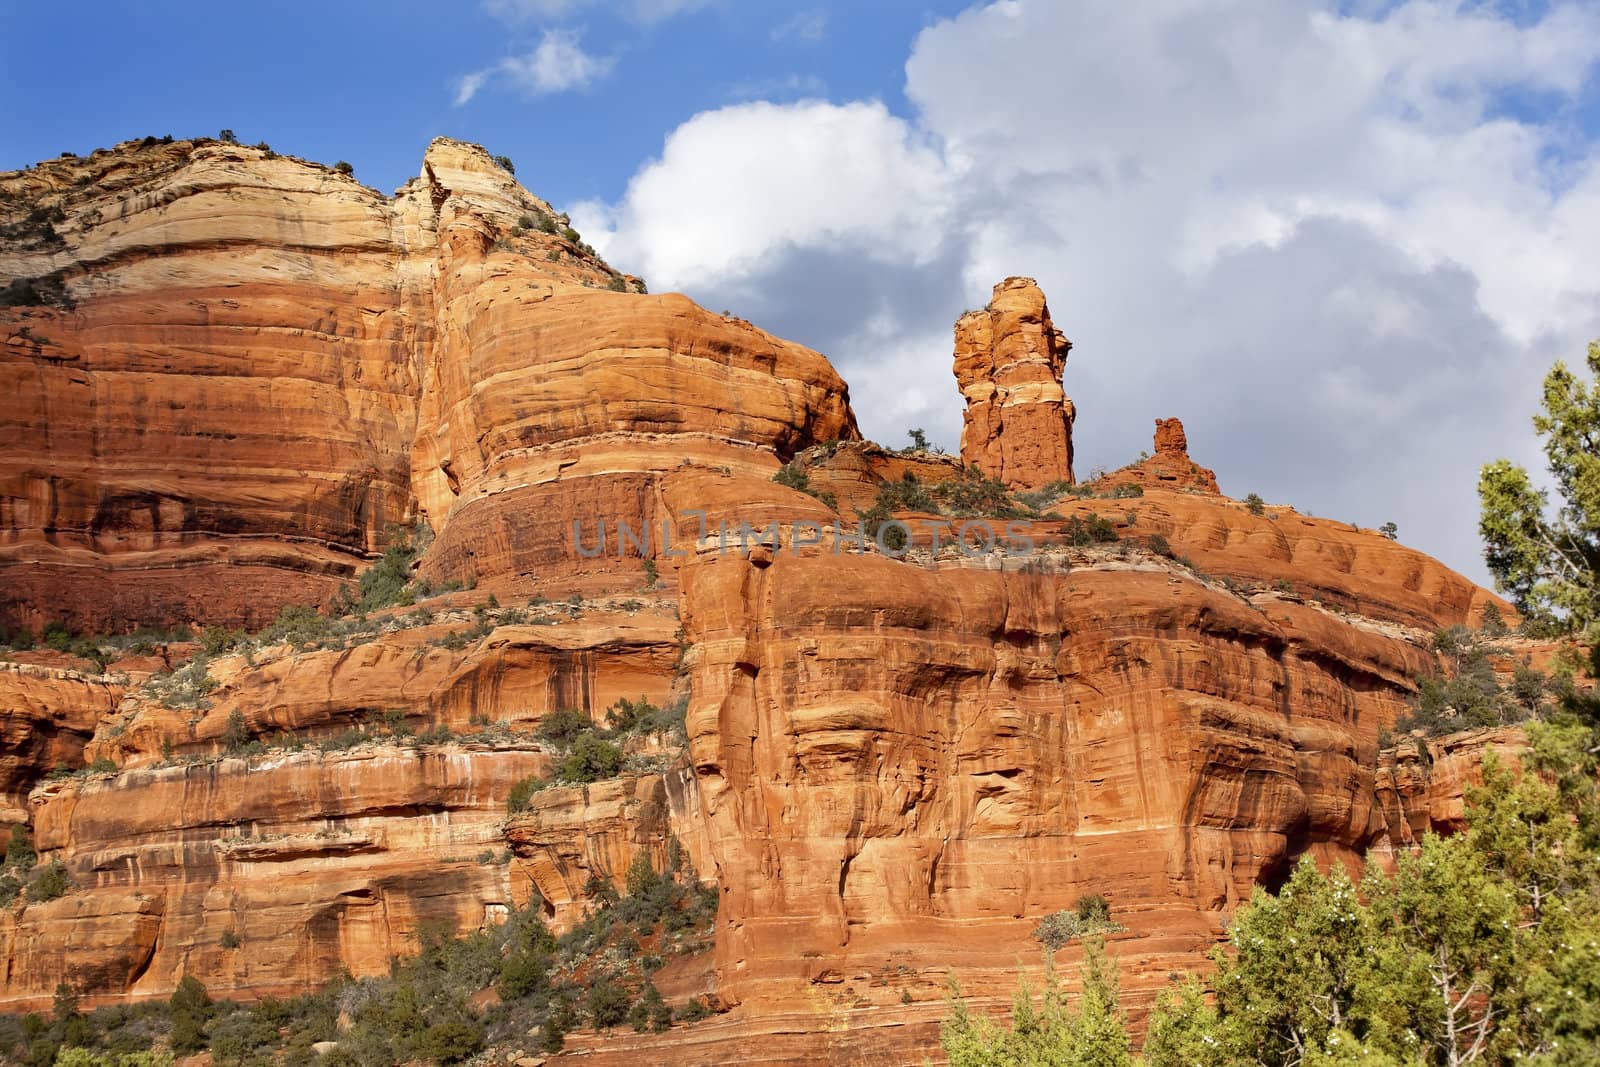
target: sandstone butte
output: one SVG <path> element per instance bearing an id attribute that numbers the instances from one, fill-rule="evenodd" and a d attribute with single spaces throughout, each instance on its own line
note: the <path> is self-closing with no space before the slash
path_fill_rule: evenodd
<path id="1" fill-rule="evenodd" d="M 1031 280 L 1010 279 L 956 326 L 954 373 L 967 406 L 960 458 L 891 452 L 860 440 L 844 383 L 822 355 L 612 271 L 478 146 L 437 139 L 415 178 L 389 198 L 323 166 L 229 143 L 145 140 L 0 176 L 0 284 L 23 278 L 42 303 L 0 310 L 0 385 L 8 450 L 0 454 L 0 625 L 120 634 L 138 626 L 264 626 L 287 604 L 323 604 L 371 563 L 395 526 L 425 520 L 434 536 L 417 565 L 422 580 L 468 586 L 363 640 L 214 657 L 205 700 L 181 701 L 156 682 L 194 648 L 167 643 L 99 670 L 67 655 L 18 652 L 0 666 L 0 821 L 30 824 L 42 857 L 66 864 L 74 890 L 0 914 L 0 1011 L 42 1008 L 65 977 L 93 1004 L 165 997 L 190 973 L 217 995 L 244 999 L 314 988 L 338 970 L 380 974 L 425 920 L 471 929 L 535 900 L 559 929 L 582 913 L 581 887 L 677 840 L 720 897 L 713 950 L 661 978 L 666 995 L 712 994 L 718 1014 L 660 1035 L 574 1033 L 592 1063 L 919 1063 L 936 1050 L 947 978 L 996 1011 L 1040 958 L 1031 934 L 1040 917 L 1101 892 L 1126 930 L 1109 941 L 1136 1019 L 1174 972 L 1203 966 L 1234 906 L 1304 855 L 1355 865 L 1461 821 L 1462 792 L 1486 748 L 1517 749 L 1514 730 L 1380 752 L 1379 741 L 1424 676 L 1442 669 L 1429 641 L 1436 628 L 1477 621 L 1495 597 L 1439 563 L 1373 531 L 1224 497 L 1174 419 L 1158 423 L 1154 454 L 1026 521 L 1032 555 L 965 557 L 918 534 L 904 559 L 835 541 L 794 550 L 793 524 L 835 517 L 822 500 L 772 480 L 791 462 L 848 515 L 871 506 L 882 480 L 952 481 L 966 464 L 1015 488 L 1072 482 L 1071 405 L 1060 384 L 1068 346 Z M 619 698 L 687 699 L 687 748 L 657 751 L 664 770 L 538 793 L 529 812 L 505 818 L 511 784 L 551 764 L 532 728 L 559 708 L 599 717 Z M 283 741 L 334 737 L 377 712 L 423 730 L 505 723 L 475 740 L 368 742 L 324 752 Z M 777 524 L 778 543 L 722 553 L 714 533 L 722 521 Z M 1117 543 L 1074 546 L 1070 521 L 1095 515 L 1119 530 Z M 656 532 L 644 555 L 614 551 L 615 520 Z M 614 523 L 604 555 L 581 554 L 571 529 Z M 267 751 L 226 756 L 231 720 Z"/>

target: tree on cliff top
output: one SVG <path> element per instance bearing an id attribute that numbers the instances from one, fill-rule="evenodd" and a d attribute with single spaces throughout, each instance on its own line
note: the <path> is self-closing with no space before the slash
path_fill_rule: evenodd
<path id="1" fill-rule="evenodd" d="M 1526 470 L 1502 458 L 1485 466 L 1480 474 L 1481 533 L 1485 542 L 1485 559 L 1498 587 L 1512 597 L 1523 614 L 1551 625 L 1583 632 L 1592 643 L 1600 634 L 1600 388 L 1557 362 L 1545 378 L 1541 414 L 1534 415 L 1534 427 L 1543 440 L 1549 472 L 1562 504 L 1551 512 L 1548 491 L 1535 487 Z M 1590 343 L 1586 361 L 1591 375 L 1600 377 L 1600 342 Z"/>

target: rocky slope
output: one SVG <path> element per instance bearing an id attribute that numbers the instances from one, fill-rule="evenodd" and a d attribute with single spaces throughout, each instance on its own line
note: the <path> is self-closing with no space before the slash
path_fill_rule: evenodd
<path id="1" fill-rule="evenodd" d="M 1514 749 L 1513 734 L 1455 741 L 1430 760 L 1378 746 L 1425 676 L 1440 671 L 1433 631 L 1480 621 L 1493 596 L 1442 565 L 1373 531 L 1223 497 L 1175 419 L 1160 421 L 1153 457 L 1074 488 L 1063 338 L 1032 281 L 1011 278 L 957 325 L 955 375 L 968 406 L 961 458 L 891 451 L 859 440 L 844 384 L 821 355 L 613 272 L 479 147 L 439 140 L 416 178 L 389 198 L 321 166 L 221 142 L 138 143 L 1 177 L 0 281 L 22 306 L 0 309 L 6 421 L 18 446 L 0 461 L 0 626 L 63 620 L 78 633 L 219 622 L 259 629 L 286 605 L 327 603 L 371 563 L 398 522 L 431 528 L 410 587 L 458 591 L 254 641 L 163 646 L 163 656 L 0 664 L 0 785 L 8 823 L 28 822 L 44 861 L 63 863 L 72 889 L 56 900 L 17 899 L 0 914 L 0 1008 L 41 1007 L 68 974 L 90 1002 L 165 997 L 189 973 L 220 996 L 248 998 L 312 987 L 338 971 L 380 973 L 426 923 L 472 929 L 533 902 L 561 929 L 583 916 L 587 888 L 677 844 L 720 897 L 714 951 L 673 971 L 679 992 L 712 992 L 721 1015 L 662 1035 L 574 1035 L 596 1062 L 921 1063 L 954 975 L 983 1003 L 1004 1004 L 1042 916 L 1102 893 L 1125 928 L 1110 943 L 1135 1011 L 1214 943 L 1232 907 L 1306 853 L 1353 864 L 1459 820 L 1461 791 L 1484 744 Z M 534 793 L 525 812 L 506 818 L 512 787 L 558 758 L 538 728 L 567 708 L 598 722 L 619 699 L 686 704 L 686 743 L 634 737 L 618 777 Z M 892 550 L 854 520 L 891 497 L 908 539 Z M 1043 493 L 992 500 L 978 475 Z M 998 539 L 992 550 L 963 550 L 981 520 Z"/>

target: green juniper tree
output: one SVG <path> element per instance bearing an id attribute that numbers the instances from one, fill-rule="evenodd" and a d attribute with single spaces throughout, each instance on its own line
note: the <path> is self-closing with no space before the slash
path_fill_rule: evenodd
<path id="1" fill-rule="evenodd" d="M 1600 388 L 1558 362 L 1545 377 L 1541 412 L 1532 421 L 1542 439 L 1549 472 L 1560 502 L 1552 513 L 1548 491 L 1536 487 L 1526 470 L 1502 458 L 1485 466 L 1480 474 L 1481 533 L 1485 543 L 1485 558 L 1499 588 L 1512 597 L 1521 611 L 1531 618 L 1583 632 L 1593 644 L 1600 628 Z M 1586 363 L 1591 375 L 1600 375 L 1600 341 L 1589 345 Z"/>

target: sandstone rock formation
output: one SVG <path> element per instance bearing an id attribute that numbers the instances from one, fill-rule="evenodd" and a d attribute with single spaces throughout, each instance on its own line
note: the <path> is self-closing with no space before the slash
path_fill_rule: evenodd
<path id="1" fill-rule="evenodd" d="M 114 679 L 89 677 L 73 671 L 0 662 L 0 825 L 26 823 L 29 815 L 25 796 L 33 784 L 59 767 L 78 769 L 84 762 L 83 753 L 98 724 L 116 709 L 126 688 Z"/>
<path id="2" fill-rule="evenodd" d="M 966 312 L 955 324 L 954 374 L 966 404 L 960 450 L 962 461 L 1013 488 L 1036 488 L 1056 481 L 1073 481 L 1071 432 L 1075 411 L 1062 389 L 1062 372 L 1071 344 L 1053 323 L 1043 294 L 1032 278 L 1010 277 L 995 286 L 992 302 L 983 310 Z"/>
<path id="3" fill-rule="evenodd" d="M 1213 494 L 1220 493 L 1214 471 L 1198 466 L 1189 456 L 1187 437 L 1182 422 L 1177 418 L 1157 419 L 1154 440 L 1154 454 L 1139 462 L 1116 470 L 1094 481 L 1093 486 L 1097 491 L 1109 492 L 1126 485 L 1135 485 L 1145 489 L 1158 487 Z"/>
<path id="4" fill-rule="evenodd" d="M 664 774 L 631 774 L 591 785 L 552 788 L 534 795 L 529 811 L 510 817 L 504 828 L 505 838 L 542 903 L 547 917 L 560 929 L 579 921 L 589 903 L 583 892 L 592 877 L 601 877 L 623 890 L 626 871 L 640 852 L 649 856 L 657 870 L 665 869 L 670 840 L 677 840 L 695 869 L 708 858 L 694 774 L 682 763 Z"/>
<path id="5" fill-rule="evenodd" d="M 0 282 L 26 282 L 55 303 L 0 311 L 0 376 L 12 444 L 0 463 L 0 623 L 39 626 L 54 617 L 91 632 L 182 620 L 263 626 L 285 603 L 321 603 L 386 543 L 390 526 L 422 515 L 442 536 L 428 573 L 468 582 L 580 568 L 569 531 L 572 518 L 649 521 L 652 478 L 684 461 L 764 471 L 814 441 L 857 437 L 842 382 L 819 354 L 700 308 L 681 296 L 645 297 L 586 249 L 551 223 L 553 208 L 524 190 L 480 148 L 440 138 L 426 152 L 421 176 L 388 198 L 329 168 L 239 145 L 216 142 L 134 143 L 0 177 Z"/>
<path id="6" fill-rule="evenodd" d="M 860 441 L 844 384 L 821 355 L 612 272 L 479 148 L 441 139 L 393 199 L 315 165 L 215 141 L 139 144 L 6 176 L 0 281 L 26 277 L 44 305 L 0 310 L 0 370 L 20 447 L 0 460 L 0 626 L 63 617 L 80 630 L 215 620 L 259 626 L 287 603 L 321 603 L 369 562 L 393 523 L 424 517 L 434 532 L 418 574 L 468 588 L 289 641 L 191 659 L 182 695 L 169 674 L 196 646 L 91 674 L 82 660 L 0 666 L 0 821 L 28 820 L 43 858 L 65 863 L 73 891 L 0 911 L 0 1010 L 44 1007 L 69 972 L 89 1003 L 166 997 L 185 973 L 202 977 L 214 995 L 250 999 L 382 970 L 424 921 L 471 929 L 533 902 L 561 929 L 583 916 L 585 886 L 676 845 L 721 895 L 714 954 L 671 961 L 656 977 L 663 992 L 714 992 L 725 1014 L 663 1035 L 579 1035 L 592 1063 L 920 1063 L 935 1043 L 949 976 L 985 1005 L 1002 1006 L 1037 954 L 1034 924 L 1084 893 L 1104 893 L 1125 930 L 1110 942 L 1136 1015 L 1173 972 L 1200 966 L 1234 906 L 1305 854 L 1355 864 L 1459 820 L 1461 789 L 1485 744 L 1514 749 L 1513 733 L 1416 757 L 1378 744 L 1436 661 L 1431 634 L 1504 604 L 1435 560 L 1371 532 L 1277 508 L 1259 514 L 1220 495 L 1174 419 L 1158 422 L 1155 456 L 1013 521 L 1029 552 L 964 555 L 952 545 L 957 513 L 915 530 L 903 559 L 836 535 L 796 547 L 798 529 L 872 508 L 883 481 L 937 485 L 963 476 L 954 458 L 891 452 Z M 1060 388 L 1067 344 L 1034 282 L 1013 277 L 956 326 L 956 373 L 968 405 L 960 460 L 1014 488 L 1070 481 L 1072 405 Z M 688 696 L 686 746 L 631 747 L 619 778 L 535 793 L 527 811 L 505 817 L 512 785 L 552 764 L 536 728 L 568 707 L 598 721 L 616 700 Z M 573 524 L 609 523 L 607 551 L 590 557 L 573 544 Z M 653 539 L 618 559 L 617 520 Z M 772 480 L 792 460 L 811 493 Z M 750 545 L 727 543 L 742 523 L 762 531 Z M 1083 543 L 1088 518 L 1118 539 Z"/>
<path id="7" fill-rule="evenodd" d="M 376 746 L 346 753 L 301 752 L 268 759 L 235 759 L 161 767 L 53 784 L 35 793 L 35 840 L 44 855 L 66 862 L 76 890 L 55 901 L 26 904 L 0 919 L 0 957 L 6 961 L 6 1006 L 47 1003 L 55 984 L 71 976 L 92 1003 L 113 995 L 166 997 L 185 973 L 202 976 L 213 990 L 282 995 L 317 986 L 346 967 L 356 974 L 383 973 L 392 954 L 413 952 L 418 924 L 437 920 L 466 931 L 502 916 L 513 902 L 512 874 L 500 837 L 505 783 L 543 770 L 548 758 L 526 746 L 463 748 L 448 746 L 421 749 Z"/>

